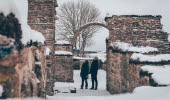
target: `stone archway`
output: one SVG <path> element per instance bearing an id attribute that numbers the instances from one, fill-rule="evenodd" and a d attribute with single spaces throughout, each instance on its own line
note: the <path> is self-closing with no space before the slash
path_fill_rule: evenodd
<path id="1" fill-rule="evenodd" d="M 147 62 L 137 61 L 139 63 L 137 63 L 132 59 L 132 55 L 136 53 L 136 51 L 130 51 L 132 52 L 127 51 L 123 51 L 123 50 L 117 47 L 113 48 L 112 44 L 116 42 L 127 43 L 133 45 L 131 46 L 140 47 L 144 47 L 149 46 L 158 49 L 160 54 L 170 53 L 170 51 L 169 46 L 165 45 L 169 45 L 167 36 L 167 33 L 162 31 L 161 20 L 162 17 L 158 15 L 159 16 L 146 15 L 142 16 L 136 15 L 123 15 L 121 16 L 114 16 L 106 18 L 106 21 L 107 25 L 106 25 L 102 23 L 89 23 L 79 28 L 80 29 L 76 31 L 76 36 L 78 36 L 82 30 L 90 26 L 95 25 L 103 26 L 109 30 L 109 38 L 107 42 L 107 48 L 108 46 L 107 55 L 107 67 L 106 71 L 107 75 L 107 89 L 111 94 L 115 94 L 131 92 L 137 87 L 139 86 L 148 85 L 158 86 L 158 83 L 153 82 L 153 79 L 146 77 L 147 75 L 143 77 L 141 73 L 141 68 L 145 65 L 152 65 L 156 66 L 160 64 L 160 63 L 156 65 Z M 156 53 L 149 54 L 145 53 L 144 55 L 146 56 L 150 55 L 152 56 L 156 54 Z M 161 41 L 167 41 L 165 42 L 159 42 Z M 140 53 L 139 50 L 138 53 Z"/>
<path id="2" fill-rule="evenodd" d="M 91 26 L 97 26 L 95 25 L 100 26 L 101 26 L 109 30 L 108 26 L 106 24 L 97 22 L 92 22 L 88 23 L 80 27 L 76 32 L 75 36 L 72 38 L 71 43 L 74 44 L 75 44 L 75 41 L 76 37 L 80 35 L 80 33 L 82 30 L 87 28 Z"/>
<path id="3" fill-rule="evenodd" d="M 76 38 L 77 37 L 80 35 L 82 30 L 87 28 L 91 26 L 100 26 L 108 30 L 109 32 L 109 28 L 107 24 L 98 22 L 91 22 L 89 23 L 88 23 L 82 26 L 77 30 L 76 29 L 76 34 L 75 35 L 72 39 L 71 42 L 73 46 L 74 46 Z M 106 77 L 103 77 L 106 79 L 106 83 L 105 86 L 107 83 L 107 71 L 106 73 Z M 106 60 L 106 67 L 105 65 L 104 69 L 106 72 L 107 60 L 107 59 Z M 100 77 L 101 72 L 98 73 L 100 73 L 99 75 Z M 105 89 L 107 90 L 107 86 Z M 107 49 L 106 50 L 107 52 Z M 106 57 L 107 58 L 107 55 Z M 102 74 L 103 76 L 103 73 Z M 104 73 L 104 75 L 105 75 L 105 74 Z M 99 80 L 100 80 L 100 79 L 99 78 Z M 102 80 L 103 80 L 103 79 L 102 78 Z"/>

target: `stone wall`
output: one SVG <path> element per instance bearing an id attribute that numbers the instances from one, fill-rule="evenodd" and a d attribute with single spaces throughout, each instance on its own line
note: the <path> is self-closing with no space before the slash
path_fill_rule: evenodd
<path id="1" fill-rule="evenodd" d="M 54 75 L 50 72 L 53 67 L 46 67 L 45 46 L 39 44 L 35 46 L 33 46 L 30 44 L 26 46 L 22 45 L 21 41 L 22 35 L 21 26 L 18 21 L 14 14 L 10 13 L 12 14 L 7 15 L 7 17 L 0 13 L 0 39 L 1 37 L 0 46 L 0 84 L 3 86 L 4 90 L 3 97 L 1 98 L 11 97 L 9 98 L 18 97 L 28 97 L 35 96 L 44 97 L 46 96 L 45 89 L 46 85 L 51 79 L 51 75 Z M 53 65 L 54 52 L 55 30 L 55 24 L 56 14 L 55 7 L 57 7 L 58 6 L 56 0 L 28 0 L 28 23 L 32 29 L 33 29 L 40 32 L 45 36 L 46 40 L 46 46 L 50 47 L 52 51 L 52 55 L 50 57 L 51 65 Z M 47 94 L 49 95 L 53 95 L 52 89 L 54 85 L 50 85 L 48 86 L 47 87 Z M 46 84 L 46 69 L 48 73 L 49 77 Z"/>
<path id="2" fill-rule="evenodd" d="M 161 21 L 162 16 L 154 16 L 148 15 L 144 16 L 130 15 L 123 15 L 121 16 L 115 16 L 108 18 L 106 18 L 106 21 L 109 29 L 109 33 L 110 43 L 120 40 L 121 42 L 125 42 L 133 44 L 135 46 L 149 46 L 154 47 L 159 49 L 160 53 L 170 53 L 170 45 L 168 42 L 168 35 L 167 33 L 163 31 Z"/>
<path id="3" fill-rule="evenodd" d="M 55 44 L 55 50 L 67 51 L 72 52 L 72 45 L 59 45 Z"/>
<path id="4" fill-rule="evenodd" d="M 149 46 L 153 47 L 158 48 L 159 52 L 152 53 L 152 55 L 159 54 L 165 54 L 170 53 L 170 44 L 168 41 L 168 35 L 167 33 L 163 31 L 161 21 L 162 16 L 154 16 L 148 15 L 144 16 L 132 15 L 124 15 L 120 16 L 106 17 L 106 22 L 108 26 L 109 30 L 109 37 L 106 41 L 107 45 L 107 69 L 106 67 L 107 75 L 107 90 L 112 94 L 124 93 L 133 91 L 135 87 L 140 86 L 147 85 L 151 85 L 149 77 L 146 76 L 142 77 L 140 75 L 141 67 L 145 63 L 141 64 L 137 64 L 133 62 L 130 61 L 130 58 L 133 53 L 134 52 L 124 52 L 117 50 L 114 48 L 110 48 L 111 43 L 117 42 L 118 41 L 132 44 L 134 46 Z"/>
<path id="5" fill-rule="evenodd" d="M 147 77 L 140 77 L 140 69 L 142 65 L 138 65 L 129 63 L 130 62 L 130 58 L 132 54 L 133 53 L 122 53 L 114 52 L 111 50 L 109 50 L 109 57 L 108 61 L 109 63 L 107 70 L 107 89 L 111 94 L 115 94 L 122 93 L 132 92 L 136 87 L 145 85 L 149 85 L 149 78 Z"/>
<path id="6" fill-rule="evenodd" d="M 32 29 L 33 29 L 42 33 L 44 36 L 46 40 L 46 46 L 48 46 L 51 50 L 51 55 L 47 57 L 47 66 L 51 66 L 46 68 L 48 69 L 46 69 L 49 76 L 47 76 L 47 84 L 46 91 L 48 95 L 53 95 L 53 86 L 52 81 L 53 81 L 52 77 L 53 73 L 52 72 L 54 65 L 54 52 L 55 34 L 55 28 L 56 12 L 55 8 L 58 7 L 57 2 L 56 0 L 28 0 L 28 23 Z"/>
<path id="7" fill-rule="evenodd" d="M 38 96 L 39 97 L 44 97 L 46 96 L 45 92 L 46 78 L 46 73 L 45 69 L 46 69 L 45 55 L 43 51 L 44 51 L 44 47 L 42 46 L 37 47 L 33 46 L 29 47 L 24 47 L 19 51 L 15 49 L 13 49 L 12 48 L 11 53 L 4 53 L 3 49 L 7 47 L 9 47 L 1 43 L 0 46 L 1 53 L 6 55 L 7 56 L 3 59 L 0 59 L 0 83 L 3 87 L 4 88 L 4 92 L 2 96 L 2 98 L 14 98 Z M 0 35 L 0 36 L 2 40 L 7 42 L 9 38 L 5 38 L 4 36 Z"/>
<path id="8" fill-rule="evenodd" d="M 54 77 L 54 81 L 63 82 L 74 82 L 73 77 L 73 55 L 67 54 L 55 54 L 55 59 L 54 64 L 55 62 L 54 66 L 55 64 Z M 55 51 L 66 51 L 72 53 L 72 45 L 69 44 L 65 45 L 67 44 L 63 44 L 59 45 L 61 44 L 56 44 L 55 47 Z"/>
<path id="9" fill-rule="evenodd" d="M 72 56 L 55 56 L 55 69 L 53 70 L 55 70 L 54 74 L 55 72 L 54 76 L 54 80 L 60 82 L 74 82 L 73 79 L 73 70 L 72 63 L 73 65 L 73 60 Z"/>
<path id="10" fill-rule="evenodd" d="M 20 24 L 18 19 L 12 13 L 6 16 L 4 16 L 1 12 L 0 15 L 0 84 L 3 86 L 4 92 L 1 98 L 14 98 L 19 97 L 17 98 L 37 96 L 40 97 L 45 97 L 46 95 L 45 91 L 46 81 L 46 69 L 45 50 L 44 46 L 38 43 L 34 43 L 36 44 L 36 46 L 32 46 L 35 44 L 23 45 L 21 42 L 22 35 L 21 24 Z"/>
<path id="11" fill-rule="evenodd" d="M 55 7 L 57 7 L 57 5 L 56 0 L 28 0 L 29 7 L 28 14 L 28 23 L 31 27 L 31 28 L 40 32 L 45 36 L 46 40 L 47 47 L 48 46 L 53 46 L 55 41 L 55 24 L 56 12 Z"/>

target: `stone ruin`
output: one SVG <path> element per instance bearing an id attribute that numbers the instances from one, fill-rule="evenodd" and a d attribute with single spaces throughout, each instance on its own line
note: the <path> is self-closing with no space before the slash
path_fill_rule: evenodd
<path id="1" fill-rule="evenodd" d="M 53 67 L 54 50 L 55 34 L 55 28 L 56 12 L 55 8 L 58 6 L 56 0 L 28 0 L 28 23 L 31 28 L 42 33 L 46 37 L 46 41 L 45 45 L 40 44 L 36 42 L 37 43 L 30 43 L 26 45 L 22 45 L 21 41 L 20 41 L 22 36 L 21 25 L 16 17 L 12 13 L 6 16 L 4 16 L 1 12 L 0 15 L 0 85 L 3 87 L 4 91 L 1 98 L 17 98 L 37 96 L 38 97 L 46 97 L 46 93 L 48 95 L 53 95 L 53 84 L 51 84 L 52 76 L 51 78 L 52 74 L 51 70 Z M 46 55 L 46 49 L 47 47 L 51 49 L 51 55 L 47 55 L 47 58 Z M 46 67 L 46 59 L 50 60 L 51 61 L 47 63 L 52 66 L 50 66 Z"/>
<path id="2" fill-rule="evenodd" d="M 44 50 L 44 46 L 39 44 L 35 45 L 34 44 L 25 46 L 20 41 L 22 33 L 21 29 L 21 25 L 20 25 L 18 20 L 13 13 L 11 13 L 5 17 L 1 12 L 0 17 L 0 84 L 3 88 L 3 93 L 1 97 L 0 96 L 1 99 L 8 98 L 33 97 L 31 96 L 45 97 L 46 95 L 45 91 L 46 77 L 46 66 Z"/>
<path id="3" fill-rule="evenodd" d="M 74 82 L 73 77 L 73 65 L 72 67 L 73 61 L 72 46 L 68 41 L 57 41 L 55 44 L 55 60 L 54 64 L 55 62 L 54 67 L 55 65 L 54 72 L 54 81 L 57 82 Z"/>
<path id="4" fill-rule="evenodd" d="M 47 66 L 48 66 L 46 70 L 47 72 L 46 91 L 48 95 L 53 95 L 53 89 L 54 85 L 53 78 L 53 72 L 52 72 L 54 65 L 54 52 L 55 34 L 55 27 L 56 13 L 56 9 L 54 8 L 58 7 L 57 1 L 55 0 L 28 0 L 28 23 L 32 29 L 36 30 L 42 33 L 46 39 L 46 46 L 51 50 L 51 54 L 46 56 Z"/>
<path id="5" fill-rule="evenodd" d="M 52 49 L 53 46 L 55 42 L 55 24 L 56 16 L 56 12 L 55 8 L 58 7 L 57 2 L 56 0 L 28 0 L 28 23 L 32 29 L 36 30 L 40 32 L 45 36 L 46 40 L 46 45 L 50 47 Z"/>
<path id="6" fill-rule="evenodd" d="M 7 57 L 2 60 L 0 60 L 0 65 L 3 70 L 0 71 L 0 75 L 2 74 L 0 82 L 4 88 L 5 90 L 3 97 L 29 97 L 34 96 L 45 97 L 47 93 L 47 95 L 52 95 L 54 94 L 53 89 L 55 80 L 56 81 L 60 81 L 73 82 L 73 70 L 71 65 L 72 63 L 72 55 L 55 55 L 55 49 L 59 50 L 63 50 L 64 49 L 68 51 L 72 52 L 72 47 L 71 45 L 67 45 L 59 46 L 57 47 L 63 47 L 57 49 L 56 45 L 55 44 L 55 31 L 56 11 L 56 7 L 58 7 L 57 1 L 55 0 L 28 0 L 28 23 L 29 25 L 32 29 L 42 33 L 44 36 L 46 40 L 44 45 L 40 45 L 36 43 L 27 44 L 27 46 L 23 46 L 20 40 L 22 34 L 20 25 L 15 17 L 16 16 L 11 14 L 6 17 L 6 19 L 1 13 L 0 16 L 0 31 L 1 37 L 5 42 L 1 43 L 0 49 L 2 53 L 1 53 L 0 57 Z M 11 41 L 10 38 L 14 39 L 15 40 L 14 45 L 9 48 L 9 52 L 5 52 L 3 51 L 8 49 L 4 49 L 4 45 L 6 45 L 6 40 L 7 42 Z M 15 60 L 11 62 L 13 64 L 8 65 L 5 59 L 9 60 L 15 58 L 17 58 Z M 5 23 L 5 27 L 2 27 L 4 18 L 7 24 L 7 26 Z M 15 87 L 16 91 L 12 92 L 12 91 Z M 50 51 L 49 55 L 45 52 Z M 8 75 L 8 69 L 11 74 Z M 17 47 L 16 50 L 12 48 Z M 14 85 L 10 84 L 14 82 Z M 13 54 L 14 50 L 16 52 Z M 26 82 L 24 81 L 21 80 L 26 80 Z M 67 48 L 63 48 L 64 46 Z M 10 71 L 15 71 L 13 72 Z M 20 82 L 18 83 L 15 82 Z"/>
<path id="7" fill-rule="evenodd" d="M 21 27 L 18 21 L 15 16 L 11 14 L 6 17 L 0 13 L 0 75 L 0 84 L 5 89 L 1 98 L 5 98 L 10 97 L 10 98 L 19 97 L 29 97 L 33 96 L 44 97 L 47 95 L 53 95 L 53 89 L 55 81 L 68 82 L 73 82 L 73 69 L 72 65 L 73 57 L 71 53 L 72 51 L 72 45 L 64 44 L 55 44 L 55 27 L 56 13 L 55 8 L 58 6 L 56 0 L 28 0 L 28 14 L 28 23 L 32 29 L 42 32 L 46 39 L 46 45 L 33 45 L 35 44 L 24 46 L 22 45 L 20 40 L 21 36 Z M 141 67 L 145 65 L 152 65 L 156 66 L 161 65 L 166 65 L 170 64 L 170 61 L 163 61 L 155 62 L 141 61 L 138 59 L 132 59 L 132 57 L 135 53 L 139 53 L 139 52 L 123 50 L 123 49 L 112 45 L 116 42 L 122 42 L 130 44 L 135 47 L 144 47 L 148 46 L 153 47 L 159 49 L 157 51 L 146 52 L 142 54 L 146 56 L 148 55 L 169 54 L 170 52 L 170 45 L 168 39 L 168 34 L 163 31 L 161 21 L 162 16 L 156 16 L 148 15 L 144 16 L 132 15 L 124 15 L 120 16 L 116 16 L 108 17 L 106 19 L 107 26 L 109 30 L 109 37 L 107 40 L 107 63 L 106 67 L 107 75 L 107 90 L 112 94 L 131 92 L 133 91 L 135 87 L 144 85 L 159 86 L 161 85 L 157 83 L 151 78 L 151 74 L 141 70 Z M 51 51 L 50 55 L 46 56 L 45 49 L 48 47 Z M 4 20 L 6 21 L 4 25 Z M 3 27 L 1 26 L 6 25 Z"/>
<path id="8" fill-rule="evenodd" d="M 107 70 L 106 68 L 107 74 L 107 90 L 112 94 L 124 93 L 133 91 L 135 87 L 139 86 L 148 85 L 155 86 L 159 86 L 157 82 L 156 84 L 153 79 L 150 78 L 151 74 L 146 74 L 146 72 L 142 72 L 141 67 L 145 65 L 152 65 L 156 66 L 161 65 L 170 64 L 170 61 L 161 61 L 155 62 L 145 61 L 141 61 L 138 59 L 132 59 L 132 56 L 136 53 L 141 53 L 146 56 L 152 55 L 153 56 L 161 54 L 166 54 L 170 53 L 170 44 L 168 40 L 168 35 L 167 33 L 163 31 L 161 21 L 162 16 L 156 16 L 148 15 L 144 16 L 132 15 L 123 15 L 121 16 L 117 16 L 107 17 L 106 20 L 109 30 L 109 37 L 106 41 L 107 45 Z M 151 47 L 158 49 L 159 50 L 154 51 L 146 52 L 131 51 L 125 50 L 119 46 L 114 45 L 114 43 L 118 43 L 118 42 L 131 44 L 131 46 L 136 47 L 142 47 L 142 48 L 150 46 Z"/>

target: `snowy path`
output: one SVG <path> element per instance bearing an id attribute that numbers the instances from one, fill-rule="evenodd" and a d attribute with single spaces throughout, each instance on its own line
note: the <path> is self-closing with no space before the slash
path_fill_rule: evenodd
<path id="1" fill-rule="evenodd" d="M 65 89 L 71 87 L 75 87 L 77 88 L 77 92 L 76 94 L 70 93 L 58 93 L 57 95 L 53 96 L 47 96 L 47 99 L 50 100 L 170 100 L 170 86 L 168 87 L 152 87 L 148 86 L 138 87 L 135 89 L 133 93 L 122 94 L 116 95 L 110 95 L 106 90 L 106 72 L 102 70 L 100 70 L 98 74 L 99 88 L 97 91 L 93 90 L 85 90 L 87 89 L 82 90 L 80 89 L 81 81 L 80 75 L 80 71 L 75 71 L 74 74 L 74 79 L 75 83 L 69 83 L 71 84 L 65 83 L 60 83 L 58 82 L 54 85 L 56 85 L 56 88 L 63 88 Z M 91 81 L 89 77 L 88 81 L 89 83 L 89 88 L 91 85 Z"/>
<path id="2" fill-rule="evenodd" d="M 106 72 L 103 70 L 99 70 L 98 75 L 98 81 L 99 85 L 98 86 L 98 90 L 82 89 L 80 89 L 81 83 L 80 70 L 75 70 L 74 73 L 74 83 L 70 83 L 56 82 L 55 84 L 55 88 L 60 89 L 66 89 L 74 87 L 77 89 L 77 93 L 57 93 L 56 96 L 101 96 L 110 95 L 110 93 L 106 91 Z M 88 82 L 89 86 L 88 88 L 92 87 L 91 86 L 91 78 L 89 74 L 89 77 Z"/>

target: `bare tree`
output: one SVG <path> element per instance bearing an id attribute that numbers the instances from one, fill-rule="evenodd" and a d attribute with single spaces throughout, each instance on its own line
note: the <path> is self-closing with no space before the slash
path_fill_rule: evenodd
<path id="1" fill-rule="evenodd" d="M 93 26 L 86 29 L 83 29 L 79 37 L 80 38 L 81 38 L 78 43 L 80 44 L 79 47 L 81 52 L 81 56 L 84 56 L 84 51 L 86 47 L 89 47 L 94 44 L 94 42 L 92 38 L 93 38 L 95 32 L 97 32 L 99 28 L 98 26 L 96 27 Z"/>
<path id="2" fill-rule="evenodd" d="M 80 0 L 76 2 L 74 1 L 70 1 L 66 2 L 59 6 L 59 10 L 58 15 L 59 15 L 59 19 L 57 25 L 59 31 L 60 29 L 59 33 L 62 37 L 68 40 L 70 40 L 76 35 L 76 31 L 79 30 L 80 27 L 90 22 L 101 22 L 100 15 L 101 14 L 99 10 L 92 4 L 89 1 L 85 0 Z M 82 30 L 81 33 L 81 35 L 77 36 L 76 37 L 73 43 L 76 43 L 74 44 L 76 51 L 77 49 L 77 45 L 81 51 L 84 51 L 84 49 L 92 44 L 91 40 L 95 32 L 97 32 L 99 30 L 100 26 L 91 26 L 87 28 Z"/>

